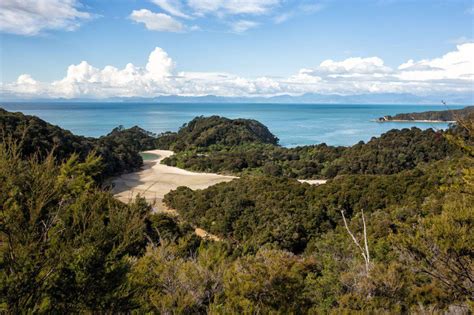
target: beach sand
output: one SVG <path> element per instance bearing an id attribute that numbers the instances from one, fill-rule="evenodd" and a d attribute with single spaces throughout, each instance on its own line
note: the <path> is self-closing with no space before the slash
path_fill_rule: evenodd
<path id="1" fill-rule="evenodd" d="M 151 150 L 144 152 L 158 155 L 157 159 L 144 161 L 144 167 L 140 171 L 123 175 L 113 180 L 114 187 L 112 191 L 116 198 L 124 202 L 128 202 L 138 194 L 145 198 L 154 207 L 155 211 L 160 211 L 165 212 L 169 210 L 163 203 L 163 197 L 170 191 L 180 186 L 185 186 L 193 189 L 204 189 L 217 183 L 230 181 L 238 177 L 206 173 L 200 173 L 192 172 L 175 167 L 171 167 L 159 163 L 165 158 L 174 154 L 174 152 L 167 150 Z"/>
<path id="2" fill-rule="evenodd" d="M 299 179 L 297 180 L 302 183 L 307 183 L 311 185 L 319 185 L 324 184 L 328 181 L 326 180 L 319 179 L 315 180 L 311 180 Z"/>
<path id="3" fill-rule="evenodd" d="M 154 206 L 155 210 L 165 212 L 169 210 L 163 203 L 164 196 L 170 191 L 180 186 L 185 186 L 193 189 L 204 189 L 217 183 L 230 181 L 239 177 L 221 175 L 210 173 L 201 173 L 193 172 L 170 166 L 160 164 L 163 159 L 174 154 L 174 151 L 164 150 L 152 150 L 143 152 L 147 154 L 157 155 L 155 159 L 145 160 L 142 170 L 133 173 L 125 174 L 113 180 L 114 187 L 112 191 L 117 199 L 127 203 L 139 194 Z M 298 180 L 299 182 L 306 183 L 313 185 L 318 185 L 326 183 L 326 180 Z"/>
<path id="4" fill-rule="evenodd" d="M 123 175 L 112 180 L 114 187 L 112 192 L 116 198 L 126 203 L 130 201 L 139 194 L 147 200 L 153 207 L 154 212 L 159 212 L 166 213 L 173 216 L 179 216 L 176 210 L 168 208 L 163 202 L 164 195 L 180 186 L 185 186 L 193 189 L 204 189 L 218 183 L 230 181 L 239 177 L 221 175 L 209 173 L 200 173 L 192 172 L 175 167 L 171 167 L 160 163 L 165 158 L 174 154 L 174 151 L 164 150 L 152 150 L 143 152 L 145 156 L 150 159 L 144 161 L 144 166 L 140 171 Z M 218 236 L 213 235 L 198 227 L 195 227 L 195 233 L 200 237 L 215 241 L 221 240 Z M 315 185 L 325 184 L 326 180 L 297 180 L 300 182 Z"/>

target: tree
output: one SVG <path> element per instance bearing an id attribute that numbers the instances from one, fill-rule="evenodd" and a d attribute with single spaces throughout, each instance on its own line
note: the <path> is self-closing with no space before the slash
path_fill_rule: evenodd
<path id="1" fill-rule="evenodd" d="M 350 230 L 347 223 L 343 210 L 341 210 L 341 214 L 344 222 L 345 227 L 348 233 L 352 239 L 354 243 L 360 251 L 361 254 L 364 259 L 365 265 L 366 275 L 369 276 L 370 266 L 370 254 L 367 239 L 367 231 L 365 218 L 363 210 L 361 210 L 363 226 L 364 248 L 362 247 L 357 239 L 354 235 Z"/>
<path id="2" fill-rule="evenodd" d="M 41 160 L 35 156 L 23 161 L 16 142 L 8 141 L 0 144 L 0 234 L 1 238 L 0 257 L 0 304 L 3 310 L 13 313 L 32 312 L 67 312 L 125 310 L 130 307 L 127 292 L 122 290 L 131 262 L 129 257 L 143 253 L 145 242 L 145 224 L 150 208 L 143 199 L 138 199 L 128 206 L 114 199 L 110 193 L 100 190 L 92 180 L 99 163 L 97 157 L 89 156 L 81 164 L 74 155 L 61 166 L 57 166 L 51 154 Z"/>

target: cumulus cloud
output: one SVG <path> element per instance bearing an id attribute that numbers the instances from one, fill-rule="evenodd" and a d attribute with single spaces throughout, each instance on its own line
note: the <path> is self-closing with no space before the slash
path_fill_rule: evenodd
<path id="1" fill-rule="evenodd" d="M 65 30 L 69 31 L 77 29 L 83 21 L 92 18 L 91 14 L 83 10 L 81 4 L 75 0 L 2 0 L 0 3 L 0 31 L 7 33 L 30 36 L 36 35 L 45 30 Z"/>
<path id="2" fill-rule="evenodd" d="M 12 85 L 11 92 L 18 95 L 24 95 L 41 93 L 42 91 L 41 90 L 40 83 L 35 80 L 28 74 L 21 74 L 17 79 Z"/>
<path id="3" fill-rule="evenodd" d="M 232 96 L 269 96 L 285 94 L 297 95 L 305 93 L 338 94 L 383 93 L 412 93 L 416 94 L 465 92 L 472 93 L 474 85 L 474 66 L 472 58 L 474 54 L 474 43 L 467 43 L 457 46 L 455 50 L 435 59 L 410 60 L 394 68 L 386 66 L 381 58 L 377 57 L 360 58 L 356 57 L 339 61 L 331 60 L 324 60 L 318 66 L 311 68 L 303 68 L 287 78 L 272 78 L 263 76 L 256 78 L 247 78 L 224 72 L 196 72 L 176 71 L 174 62 L 164 50 L 158 47 L 150 53 L 147 63 L 142 67 L 129 63 L 122 70 L 112 66 L 107 66 L 102 69 L 97 68 L 84 61 L 68 67 L 65 78 L 49 83 L 37 81 L 27 74 L 22 74 L 16 81 L 2 85 L 2 93 L 6 95 L 15 95 L 19 97 L 63 97 L 67 98 L 84 97 L 98 98 L 117 97 L 172 95 L 195 96 L 205 95 Z"/>
<path id="4" fill-rule="evenodd" d="M 465 44 L 457 45 L 457 50 L 446 54 L 439 58 L 422 60 L 418 61 L 410 60 L 398 67 L 399 73 L 396 75 L 402 80 L 420 81 L 435 80 L 474 80 L 474 52 L 474 43 L 467 43 Z"/>
<path id="5" fill-rule="evenodd" d="M 372 74 L 388 73 L 392 71 L 389 67 L 385 66 L 383 60 L 377 57 L 373 57 L 365 58 L 355 57 L 357 58 L 349 58 L 339 62 L 331 60 L 324 61 L 315 69 L 315 73 L 319 73 L 331 75 L 335 76 L 342 75 L 349 75 L 351 76 L 363 74 Z"/>
<path id="6" fill-rule="evenodd" d="M 148 30 L 156 31 L 179 32 L 183 30 L 184 28 L 183 24 L 169 15 L 161 13 L 155 13 L 149 10 L 145 9 L 135 10 L 130 14 L 130 19 L 138 23 L 143 23 Z"/>

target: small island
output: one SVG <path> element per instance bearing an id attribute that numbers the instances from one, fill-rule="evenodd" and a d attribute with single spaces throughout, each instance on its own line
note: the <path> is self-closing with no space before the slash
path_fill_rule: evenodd
<path id="1" fill-rule="evenodd" d="M 455 110 L 431 111 L 422 112 L 416 113 L 401 113 L 394 116 L 389 115 L 378 118 L 376 122 L 430 122 L 435 123 L 440 122 L 444 123 L 449 122 L 454 122 L 459 119 L 462 119 L 470 114 L 474 112 L 474 106 L 469 106 L 462 109 Z"/>

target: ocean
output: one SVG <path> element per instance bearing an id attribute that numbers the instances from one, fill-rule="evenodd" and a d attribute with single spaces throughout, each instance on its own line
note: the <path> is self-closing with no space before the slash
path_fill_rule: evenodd
<path id="1" fill-rule="evenodd" d="M 255 119 L 266 125 L 280 140 L 280 145 L 288 147 L 325 143 L 331 145 L 338 145 L 349 146 L 361 141 L 366 142 L 372 138 L 392 129 L 409 128 L 415 126 L 422 129 L 432 128 L 441 129 L 447 128 L 448 124 L 444 123 L 411 123 L 390 122 L 380 123 L 372 121 L 382 116 L 400 113 L 417 112 L 432 110 L 445 110 L 446 106 L 434 105 L 364 105 L 350 104 L 346 105 L 304 104 L 274 104 L 192 103 L 157 104 L 149 103 L 78 103 L 2 103 L 0 106 L 9 111 L 19 111 L 25 114 L 37 116 L 48 122 L 69 130 L 79 135 L 98 137 L 106 134 L 119 125 L 130 127 L 137 125 L 151 132 L 158 133 L 169 131 L 176 131 L 185 123 L 197 116 L 219 115 L 230 118 L 246 118 Z M 450 110 L 464 107 L 462 106 L 449 106 Z"/>

